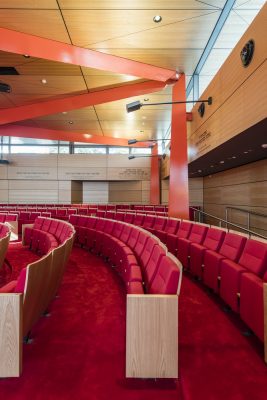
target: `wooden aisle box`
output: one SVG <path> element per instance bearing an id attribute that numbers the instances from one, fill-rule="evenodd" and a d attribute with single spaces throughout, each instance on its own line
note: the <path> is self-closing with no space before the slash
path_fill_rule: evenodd
<path id="1" fill-rule="evenodd" d="M 178 378 L 178 295 L 145 295 L 127 295 L 126 343 L 126 377 L 130 378 Z"/>
<path id="2" fill-rule="evenodd" d="M 15 294 L 5 293 L 0 295 L 0 370 L 0 378 L 9 377 L 19 377 L 22 369 L 22 294 Z"/>

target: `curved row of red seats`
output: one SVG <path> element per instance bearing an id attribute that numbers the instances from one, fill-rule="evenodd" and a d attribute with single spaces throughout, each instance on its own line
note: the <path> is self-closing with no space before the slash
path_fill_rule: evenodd
<path id="1" fill-rule="evenodd" d="M 245 235 L 235 232 L 189 221 L 141 214 L 137 215 L 126 213 L 116 213 L 112 218 L 136 225 L 148 230 L 159 238 L 167 247 L 170 252 L 180 260 L 184 268 L 188 270 L 192 275 L 197 277 L 207 286 L 220 296 L 223 300 L 234 312 L 239 313 L 242 319 L 263 342 L 264 338 L 264 318 L 263 285 L 267 280 L 267 241 L 259 239 L 250 239 Z"/>
<path id="2" fill-rule="evenodd" d="M 177 294 L 181 277 L 180 264 L 174 257 L 168 253 L 166 248 L 159 240 L 140 228 L 132 226 L 126 223 L 102 218 L 74 215 L 70 215 L 70 221 L 76 229 L 76 242 L 82 246 L 87 248 L 97 255 L 102 255 L 106 261 L 110 263 L 123 279 L 128 294 L 156 293 L 159 294 Z"/>
<path id="3" fill-rule="evenodd" d="M 66 222 L 48 218 L 41 217 L 37 217 L 34 222 L 33 227 L 25 227 L 24 234 L 24 245 L 28 245 L 31 250 L 35 252 L 39 253 L 43 255 L 47 253 L 57 247 L 64 242 L 72 235 L 73 231 L 71 226 Z"/>

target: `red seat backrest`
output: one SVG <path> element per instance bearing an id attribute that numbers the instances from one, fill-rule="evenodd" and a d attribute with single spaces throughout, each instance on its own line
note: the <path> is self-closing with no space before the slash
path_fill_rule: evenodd
<path id="1" fill-rule="evenodd" d="M 189 235 L 191 231 L 193 224 L 189 222 L 185 221 L 181 221 L 177 234 L 178 237 L 183 238 L 188 238 Z"/>
<path id="2" fill-rule="evenodd" d="M 104 232 L 108 234 L 111 234 L 114 226 L 115 222 L 111 220 L 107 220 L 105 225 L 105 229 Z"/>
<path id="3" fill-rule="evenodd" d="M 146 264 L 143 268 L 143 273 L 145 280 L 145 285 L 147 289 L 148 290 L 157 272 L 158 267 L 162 258 L 162 257 L 166 255 L 166 251 L 160 246 L 158 245 L 153 248 L 150 258 Z"/>
<path id="4" fill-rule="evenodd" d="M 180 225 L 180 221 L 178 220 L 172 219 L 168 219 L 166 223 L 164 231 L 167 233 L 172 234 L 176 234 L 176 233 L 178 230 Z"/>
<path id="5" fill-rule="evenodd" d="M 135 214 L 127 213 L 126 213 L 124 218 L 124 222 L 131 224 L 132 224 L 135 216 Z"/>
<path id="6" fill-rule="evenodd" d="M 145 216 L 142 226 L 144 227 L 142 228 L 151 228 L 153 225 L 155 220 L 155 216 L 151 215 L 146 215 L 148 216 Z"/>
<path id="7" fill-rule="evenodd" d="M 239 264 L 250 270 L 252 272 L 260 276 L 264 275 L 265 271 L 267 271 L 267 244 L 253 239 L 248 239 L 246 243 L 239 261 Z"/>
<path id="8" fill-rule="evenodd" d="M 223 241 L 226 232 L 222 230 L 214 228 L 209 228 L 204 241 L 202 245 L 211 250 L 216 251 L 219 249 Z"/>
<path id="9" fill-rule="evenodd" d="M 118 239 L 119 239 L 121 235 L 124 228 L 124 225 L 123 224 L 119 222 L 115 222 L 114 225 L 112 232 L 112 236 Z"/>
<path id="10" fill-rule="evenodd" d="M 121 234 L 120 239 L 123 243 L 127 243 L 130 235 L 131 235 L 132 228 L 130 226 L 123 224 L 123 229 Z"/>
<path id="11" fill-rule="evenodd" d="M 77 215 L 70 215 L 69 220 L 69 222 L 73 225 L 77 225 L 77 220 L 78 222 L 79 216 Z"/>
<path id="12" fill-rule="evenodd" d="M 41 229 L 43 224 L 45 220 L 45 218 L 43 217 L 37 217 L 34 222 L 34 224 L 33 228 L 35 229 L 39 229 L 39 230 Z"/>
<path id="13" fill-rule="evenodd" d="M 165 226 L 167 221 L 167 218 L 161 217 L 156 217 L 154 222 L 153 229 L 156 230 L 164 231 Z"/>
<path id="14" fill-rule="evenodd" d="M 141 226 L 143 223 L 145 216 L 145 214 L 136 214 L 134 218 L 133 223 L 134 224 L 138 226 Z"/>
<path id="15" fill-rule="evenodd" d="M 129 236 L 129 237 L 127 241 L 127 245 L 132 249 L 134 249 L 135 246 L 137 242 L 140 232 L 138 229 L 134 228 L 132 228 L 131 233 Z"/>
<path id="16" fill-rule="evenodd" d="M 49 228 L 51 224 L 52 220 L 50 219 L 45 219 L 45 221 L 43 223 L 41 230 L 47 232 L 49 231 Z"/>
<path id="17" fill-rule="evenodd" d="M 159 266 L 153 280 L 152 281 L 148 291 L 151 294 L 177 294 L 179 282 L 180 274 L 180 270 L 173 260 L 167 256 L 163 256 L 160 261 Z"/>
<path id="18" fill-rule="evenodd" d="M 152 237 L 149 237 L 147 241 L 146 242 L 145 246 L 139 257 L 139 262 L 142 268 L 143 267 L 144 267 L 150 258 L 153 250 L 156 245 L 158 245 L 159 242 Z"/>
<path id="19" fill-rule="evenodd" d="M 193 224 L 190 234 L 188 238 L 191 242 L 197 243 L 199 244 L 203 242 L 205 237 L 208 230 L 208 227 L 203 225 L 197 224 Z"/>
<path id="20" fill-rule="evenodd" d="M 52 221 L 49 228 L 49 233 L 52 233 L 50 234 L 55 235 L 56 232 L 59 224 L 59 221 L 56 220 L 52 220 Z"/>
<path id="21" fill-rule="evenodd" d="M 238 234 L 233 233 L 229 232 L 230 233 L 226 233 L 224 240 L 220 249 L 219 248 L 219 253 L 229 259 L 233 261 L 234 261 L 238 260 L 240 256 L 245 244 L 247 239 L 245 237 Z"/>
<path id="22" fill-rule="evenodd" d="M 140 233 L 137 240 L 136 244 L 134 248 L 134 251 L 138 258 L 139 258 L 145 247 L 147 241 L 149 237 L 148 234 L 144 233 L 145 232 L 140 232 Z"/>

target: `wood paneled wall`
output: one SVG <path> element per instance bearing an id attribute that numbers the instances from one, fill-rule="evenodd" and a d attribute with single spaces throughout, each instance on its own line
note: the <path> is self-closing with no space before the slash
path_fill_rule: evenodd
<path id="1" fill-rule="evenodd" d="M 135 202 L 145 203 L 149 202 L 150 159 L 144 158 L 129 160 L 126 155 L 112 155 L 82 154 L 67 155 L 63 154 L 55 155 L 30 155 L 11 155 L 7 157 L 10 164 L 0 166 L 0 203 L 67 203 L 84 201 L 89 203 L 104 202 Z M 130 188 L 132 183 L 137 188 L 134 195 Z M 109 187 L 108 181 L 116 181 L 117 185 Z"/>
<path id="2" fill-rule="evenodd" d="M 211 214 L 224 219 L 226 206 L 230 206 L 262 213 L 267 215 L 267 160 L 262 160 L 256 162 L 208 176 L 204 178 L 204 211 Z M 263 234 L 267 236 L 267 218 L 251 216 L 251 229 Z M 247 215 L 241 212 L 233 210 L 229 212 L 230 221 L 245 226 L 247 222 Z M 216 222 L 210 219 L 205 221 L 214 223 Z"/>
<path id="3" fill-rule="evenodd" d="M 198 158 L 257 123 L 266 118 L 267 90 L 267 63 L 266 59 L 267 49 L 267 42 L 265 37 L 265 33 L 267 20 L 267 3 L 261 10 L 224 63 L 201 97 L 205 99 L 212 95 L 213 103 L 211 106 L 206 106 L 204 117 L 200 117 L 197 110 L 199 105 L 194 106 L 192 111 L 193 115 L 193 120 L 188 134 L 189 156 L 189 162 Z M 244 68 L 241 62 L 240 52 L 249 39 L 253 39 L 255 43 L 255 48 L 253 58 L 250 65 Z"/>
<path id="4" fill-rule="evenodd" d="M 189 205 L 192 206 L 199 206 L 203 207 L 203 178 L 201 177 L 199 178 L 190 178 L 189 181 Z M 168 204 L 169 184 L 169 179 L 163 179 L 161 183 L 161 198 L 162 204 Z"/>

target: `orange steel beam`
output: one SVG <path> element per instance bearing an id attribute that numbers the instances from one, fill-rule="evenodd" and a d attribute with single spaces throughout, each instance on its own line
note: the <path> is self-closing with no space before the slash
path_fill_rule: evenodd
<path id="1" fill-rule="evenodd" d="M 151 157 L 151 171 L 150 192 L 150 203 L 153 204 L 160 204 L 160 174 L 159 161 L 160 163 L 159 157 Z M 152 155 L 154 156 L 158 155 L 158 144 L 155 144 L 152 149 Z"/>
<path id="2" fill-rule="evenodd" d="M 173 70 L 163 68 L 139 62 L 93 50 L 88 49 L 57 41 L 28 34 L 11 30 L 4 28 L 0 28 L 0 50 L 24 55 L 24 54 L 43 59 L 71 64 L 86 67 L 94 68 L 112 72 L 136 76 L 142 78 L 166 82 L 169 80 L 177 80 L 179 75 Z"/>
<path id="3" fill-rule="evenodd" d="M 128 143 L 128 139 L 117 138 L 102 136 L 87 134 L 82 134 L 78 132 L 47 129 L 28 126 L 23 125 L 17 125 L 13 124 L 15 125 L 0 126 L 0 136 L 13 136 L 18 137 L 39 139 L 56 140 L 75 142 L 91 143 L 98 144 L 107 145 L 122 146 L 129 147 Z M 148 147 L 152 144 L 148 142 L 147 144 L 142 143 L 138 143 L 134 145 L 131 145 L 131 147 Z"/>
<path id="4" fill-rule="evenodd" d="M 120 100 L 126 98 L 145 94 L 161 90 L 166 86 L 164 82 L 150 81 L 141 82 L 122 85 L 115 87 L 107 88 L 93 92 L 70 96 L 58 99 L 50 100 L 27 105 L 3 109 L 0 110 L 0 125 L 11 123 L 57 113 L 99 104 Z"/>
<path id="5" fill-rule="evenodd" d="M 172 117 L 171 138 L 170 167 L 169 190 L 169 216 L 187 219 L 189 218 L 189 203 L 188 180 L 187 144 L 186 113 L 186 104 L 173 104 L 172 109 Z M 185 77 L 183 74 L 177 83 L 173 87 L 173 101 L 186 101 Z"/>

